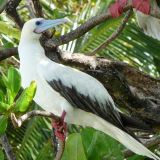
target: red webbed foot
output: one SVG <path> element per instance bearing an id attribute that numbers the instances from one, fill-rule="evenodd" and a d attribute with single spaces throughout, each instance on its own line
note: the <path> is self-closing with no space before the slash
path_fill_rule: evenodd
<path id="1" fill-rule="evenodd" d="M 65 141 L 66 137 L 67 129 L 67 125 L 64 121 L 65 115 L 66 117 L 66 112 L 64 111 L 63 110 L 60 120 L 57 121 L 53 120 L 52 121 L 52 127 L 53 127 L 55 131 L 54 132 L 57 138 L 63 141 Z"/>

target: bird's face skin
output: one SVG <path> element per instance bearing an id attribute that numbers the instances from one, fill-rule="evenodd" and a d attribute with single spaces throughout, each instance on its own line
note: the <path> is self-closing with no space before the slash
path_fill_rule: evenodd
<path id="1" fill-rule="evenodd" d="M 35 18 L 33 19 L 32 19 L 26 22 L 23 27 L 22 32 L 22 36 L 24 35 L 29 37 L 33 39 L 39 39 L 42 33 L 48 29 L 51 28 L 56 27 L 56 26 L 67 22 L 68 21 L 64 18 L 52 20 L 46 20 L 42 18 Z"/>

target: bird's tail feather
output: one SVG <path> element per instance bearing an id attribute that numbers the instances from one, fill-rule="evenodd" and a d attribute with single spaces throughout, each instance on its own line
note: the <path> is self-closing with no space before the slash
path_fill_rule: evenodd
<path id="1" fill-rule="evenodd" d="M 119 112 L 121 119 L 122 122 L 125 127 L 132 128 L 142 131 L 146 132 L 153 133 L 153 130 L 149 125 L 142 121 L 138 119 L 136 119 L 132 117 L 130 117 L 120 112 Z"/>
<path id="2" fill-rule="evenodd" d="M 160 160 L 160 158 L 148 149 L 145 146 L 135 139 L 130 135 L 127 133 L 107 122 L 107 123 L 102 122 L 102 124 L 105 128 L 105 129 L 101 126 L 99 129 L 107 134 L 108 134 L 108 128 L 108 124 L 113 126 L 110 128 L 114 134 L 109 134 L 112 137 L 117 140 L 129 149 L 135 153 L 143 156 L 146 156 L 155 160 Z"/>
<path id="3" fill-rule="evenodd" d="M 134 152 L 134 153 L 151 158 L 155 160 L 160 160 L 160 158 L 148 149 L 145 146 L 135 139 L 130 135 L 124 131 L 120 129 L 108 122 L 96 115 L 91 113 L 89 113 L 79 109 L 76 109 L 74 112 L 74 118 L 69 120 L 70 119 L 66 120 L 69 121 L 66 123 L 71 123 L 79 125 L 91 127 L 96 129 L 97 130 L 101 131 L 115 139 L 125 146 L 127 148 Z"/>

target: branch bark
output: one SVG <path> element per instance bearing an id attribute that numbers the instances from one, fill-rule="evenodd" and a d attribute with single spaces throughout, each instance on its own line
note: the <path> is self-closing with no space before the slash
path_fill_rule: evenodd
<path id="1" fill-rule="evenodd" d="M 8 159 L 9 160 L 16 160 L 16 158 L 12 150 L 12 149 L 11 145 L 10 145 L 6 134 L 4 134 L 0 137 L 0 141 L 1 143 L 3 148 L 4 148 L 6 155 Z"/>
<path id="2" fill-rule="evenodd" d="M 0 50 L 0 61 L 1 61 L 12 56 L 14 56 L 18 54 L 18 48 L 16 47 L 14 47 L 12 48 Z"/>
<path id="3" fill-rule="evenodd" d="M 52 113 L 46 111 L 38 110 L 34 110 L 32 111 L 27 113 L 23 115 L 17 119 L 14 113 L 11 114 L 11 119 L 14 126 L 15 127 L 21 127 L 21 126 L 23 123 L 24 122 L 30 118 L 36 116 L 38 116 L 49 117 L 55 120 L 56 121 L 60 120 L 59 119 L 59 117 L 58 117 Z"/>
<path id="4" fill-rule="evenodd" d="M 13 20 L 20 29 L 22 29 L 24 23 L 20 17 L 16 9 L 21 1 L 22 0 L 11 0 L 7 3 L 6 8 L 5 10 L 8 16 L 12 18 L 10 19 L 14 19 Z"/>

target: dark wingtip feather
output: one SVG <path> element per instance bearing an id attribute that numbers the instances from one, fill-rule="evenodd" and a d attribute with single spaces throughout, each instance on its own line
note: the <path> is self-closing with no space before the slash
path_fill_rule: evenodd
<path id="1" fill-rule="evenodd" d="M 136 119 L 132 117 L 130 117 L 122 113 L 118 113 L 120 114 L 123 125 L 126 127 L 137 129 L 141 131 L 150 132 L 148 133 L 153 133 L 153 129 L 148 125 L 144 122 L 138 119 Z"/>

